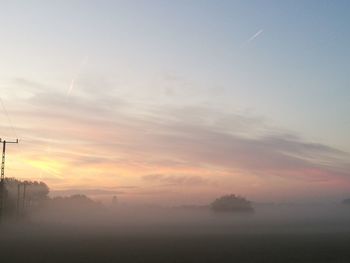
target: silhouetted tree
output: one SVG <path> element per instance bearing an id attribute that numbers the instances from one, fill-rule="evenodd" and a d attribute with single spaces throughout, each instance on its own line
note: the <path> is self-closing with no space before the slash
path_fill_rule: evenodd
<path id="1" fill-rule="evenodd" d="M 40 205 L 40 203 L 48 199 L 49 189 L 47 185 L 43 182 L 33 181 L 23 181 L 13 178 L 5 178 L 5 212 L 7 215 L 16 214 L 18 204 L 21 206 L 22 213 L 26 210 L 30 208 L 34 208 Z M 20 192 L 18 196 L 18 185 L 20 185 Z M 25 195 L 24 192 L 24 184 L 25 186 Z"/>
<path id="2" fill-rule="evenodd" d="M 251 202 L 242 197 L 231 194 L 232 195 L 227 195 L 217 198 L 210 206 L 213 211 L 220 212 L 250 212 L 254 211 L 253 206 L 252 208 Z"/>

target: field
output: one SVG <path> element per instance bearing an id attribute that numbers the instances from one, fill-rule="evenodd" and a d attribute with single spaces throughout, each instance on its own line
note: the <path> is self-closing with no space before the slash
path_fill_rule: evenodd
<path id="1" fill-rule="evenodd" d="M 289 221 L 280 219 L 274 221 L 242 217 L 233 220 L 227 217 L 215 221 L 204 219 L 202 214 L 200 224 L 196 224 L 193 215 L 189 216 L 180 216 L 172 222 L 166 219 L 156 222 L 148 220 L 148 224 L 119 224 L 114 226 L 110 224 L 102 223 L 77 225 L 69 224 L 40 224 L 32 223 L 3 225 L 1 231 L 1 262 L 116 262 L 213 262 L 284 262 L 318 262 L 350 262 L 350 230 L 347 216 L 337 220 L 331 218 L 320 220 L 316 223 L 307 216 Z"/>

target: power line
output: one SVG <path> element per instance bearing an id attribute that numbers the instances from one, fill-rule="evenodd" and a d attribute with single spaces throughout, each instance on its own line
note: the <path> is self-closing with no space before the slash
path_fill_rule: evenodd
<path id="1" fill-rule="evenodd" d="M 0 96 L 0 103 L 3 111 L 6 116 L 8 123 L 9 124 L 15 138 L 21 138 L 18 135 L 17 129 L 16 129 L 15 125 L 14 125 L 9 113 L 7 110 L 3 99 Z M 19 151 L 19 157 L 22 158 L 23 154 L 22 148 L 20 144 L 19 145 L 18 149 Z M 24 138 L 22 137 L 21 137 L 22 139 Z"/>
<path id="2" fill-rule="evenodd" d="M 2 98 L 0 96 L 0 102 L 4 112 L 10 125 L 10 127 L 12 130 L 12 131 L 16 138 L 18 138 L 18 136 L 17 132 L 15 128 L 8 112 L 6 108 Z"/>

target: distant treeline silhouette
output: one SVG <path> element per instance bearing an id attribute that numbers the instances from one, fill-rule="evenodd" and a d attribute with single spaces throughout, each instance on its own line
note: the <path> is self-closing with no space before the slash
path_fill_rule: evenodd
<path id="1" fill-rule="evenodd" d="M 251 202 L 244 198 L 243 197 L 232 194 L 228 195 L 225 195 L 216 199 L 211 205 L 211 209 L 216 212 L 253 212 L 254 210 L 252 206 Z"/>
<path id="2" fill-rule="evenodd" d="M 101 204 L 91 199 L 84 195 L 73 195 L 66 197 L 58 197 L 50 198 L 49 195 L 50 190 L 46 183 L 39 181 L 20 180 L 13 178 L 5 178 L 5 192 L 3 216 L 8 219 L 17 217 L 18 218 L 25 218 L 31 214 L 31 213 L 39 211 L 41 209 L 75 209 L 86 209 L 97 208 L 101 206 Z"/>
<path id="3" fill-rule="evenodd" d="M 32 181 L 27 180 L 23 181 L 13 178 L 5 178 L 4 205 L 4 216 L 6 217 L 14 215 L 18 215 L 18 213 L 24 214 L 27 209 L 34 209 L 38 207 L 42 202 L 48 199 L 49 188 L 44 182 Z"/>

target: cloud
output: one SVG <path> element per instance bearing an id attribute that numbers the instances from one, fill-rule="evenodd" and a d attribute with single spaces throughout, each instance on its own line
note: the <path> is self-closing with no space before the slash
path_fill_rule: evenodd
<path id="1" fill-rule="evenodd" d="M 69 189 L 65 190 L 52 190 L 50 193 L 51 196 L 67 196 L 80 194 L 83 195 L 95 195 L 93 196 L 102 195 L 112 195 L 123 194 L 123 192 L 122 191 L 114 190 L 95 189 L 94 189 Z"/>
<path id="2" fill-rule="evenodd" d="M 18 77 L 20 78 L 15 78 L 11 80 L 12 85 L 22 88 L 28 89 L 34 92 L 43 91 L 48 86 L 42 83 L 24 78 L 22 78 Z"/>
<path id="3" fill-rule="evenodd" d="M 208 184 L 209 182 L 210 181 L 204 179 L 203 177 L 190 175 L 175 175 L 155 174 L 151 174 L 142 176 L 143 180 L 148 182 L 165 184 L 166 186 L 173 185 L 181 185 L 192 186 Z"/>
<path id="4" fill-rule="evenodd" d="M 223 173 L 228 177 L 233 174 L 250 175 L 266 178 L 270 176 L 277 176 L 292 180 L 311 181 L 325 181 L 337 178 L 349 178 L 350 174 L 349 154 L 330 146 L 305 140 L 293 132 L 283 131 L 277 127 L 271 126 L 266 118 L 241 112 L 228 112 L 199 105 L 176 107 L 157 105 L 140 108 L 126 99 L 104 93 L 82 94 L 81 98 L 73 95 L 68 102 L 65 95 L 54 92 L 42 91 L 19 103 L 23 106 L 11 111 L 20 125 L 17 131 L 25 137 L 22 143 L 25 154 L 31 158 L 47 154 L 44 150 L 50 142 L 52 156 L 71 164 L 73 168 L 91 172 L 90 166 L 103 169 L 108 174 L 123 174 L 125 170 L 131 170 L 133 174 L 118 178 L 126 181 L 132 179 L 136 181 L 143 174 L 149 174 L 142 177 L 142 182 L 178 185 L 209 185 L 213 182 L 206 179 L 211 176 L 215 178 L 218 173 Z M 79 176 L 84 179 L 84 174 Z"/>

